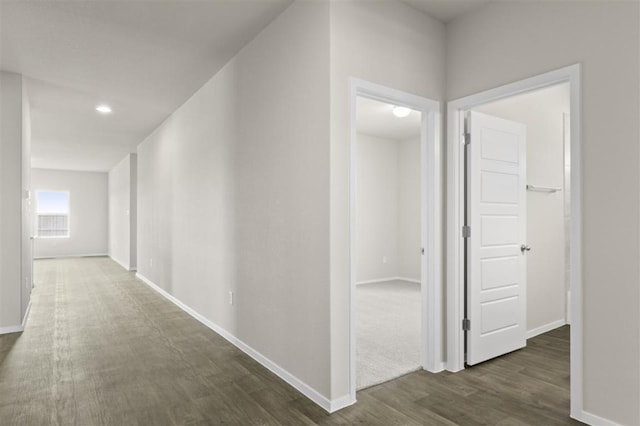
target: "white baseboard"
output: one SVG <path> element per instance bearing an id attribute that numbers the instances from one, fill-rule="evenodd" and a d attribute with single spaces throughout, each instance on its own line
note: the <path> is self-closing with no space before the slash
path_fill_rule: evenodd
<path id="1" fill-rule="evenodd" d="M 20 325 L 4 327 L 0 327 L 0 335 L 5 334 L 23 332 L 25 329 L 30 311 L 31 307 L 31 300 L 30 300 L 26 309 L 25 314 L 22 320 L 22 324 Z"/>
<path id="2" fill-rule="evenodd" d="M 433 370 L 430 370 L 423 366 L 422 369 L 423 370 L 432 373 L 438 373 L 446 370 L 446 366 L 445 362 L 438 362 L 440 363 L 435 363 L 435 366 Z"/>
<path id="3" fill-rule="evenodd" d="M 22 332 L 24 331 L 24 327 L 20 325 L 16 326 L 0 327 L 0 335 L 5 334 L 13 333 Z"/>
<path id="4" fill-rule="evenodd" d="M 132 271 L 132 270 L 129 265 L 128 265 L 109 255 L 109 258 L 122 267 L 128 271 Z"/>
<path id="5" fill-rule="evenodd" d="M 350 405 L 355 402 L 347 401 L 342 397 L 334 400 L 330 400 L 259 352 L 251 347 L 223 328 L 203 316 L 164 290 L 140 273 L 136 273 L 136 277 L 177 306 L 197 320 L 224 338 L 239 349 L 299 391 L 315 403 L 330 413 Z"/>
<path id="6" fill-rule="evenodd" d="M 421 281 L 417 279 L 414 279 L 405 277 L 393 276 L 395 277 L 390 277 L 371 280 L 360 281 L 356 282 L 356 285 L 359 285 L 376 283 L 392 281 L 404 281 L 414 283 L 420 283 Z"/>
<path id="7" fill-rule="evenodd" d="M 22 325 L 23 331 L 26 327 L 26 325 L 28 320 L 31 307 L 32 303 L 30 298 L 28 305 L 26 309 L 25 314 L 22 321 Z"/>
<path id="8" fill-rule="evenodd" d="M 330 409 L 326 411 L 330 412 L 328 413 L 333 413 L 337 411 L 352 405 L 356 403 L 356 399 L 352 399 L 350 395 L 346 395 L 344 396 L 330 401 Z"/>
<path id="9" fill-rule="evenodd" d="M 579 416 L 580 417 L 574 417 L 574 419 L 593 426 L 621 426 L 620 424 L 587 412 L 583 410 Z"/>
<path id="10" fill-rule="evenodd" d="M 34 256 L 34 260 L 53 259 L 76 258 L 91 257 L 106 257 L 110 256 L 106 253 L 97 253 L 93 254 L 88 254 L 70 255 L 48 256 Z"/>
<path id="11" fill-rule="evenodd" d="M 566 325 L 566 320 L 562 319 L 544 325 L 531 330 L 527 331 L 526 338 L 529 339 L 552 330 L 560 327 Z"/>

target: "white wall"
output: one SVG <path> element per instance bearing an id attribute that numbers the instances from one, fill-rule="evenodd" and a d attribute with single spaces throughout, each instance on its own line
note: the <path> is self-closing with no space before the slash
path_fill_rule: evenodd
<path id="1" fill-rule="evenodd" d="M 422 258 L 421 251 L 422 244 L 421 237 L 421 220 L 420 216 L 421 208 L 421 160 L 420 138 L 414 138 L 400 142 L 398 156 L 399 169 L 398 190 L 399 199 L 398 204 L 400 208 L 398 212 L 399 231 L 398 254 L 398 276 L 417 281 L 421 280 L 421 267 L 420 263 Z"/>
<path id="2" fill-rule="evenodd" d="M 28 187 L 30 170 L 24 167 L 30 156 L 30 121 L 27 95 L 22 76 L 17 74 L 0 71 L 0 188 L 2 196 L 0 198 L 0 220 L 2 224 L 0 228 L 0 334 L 7 332 L 20 331 L 30 298 L 31 288 L 31 250 L 28 225 L 22 219 L 28 210 L 29 204 L 24 189 Z"/>
<path id="3" fill-rule="evenodd" d="M 299 2 L 293 4 L 160 126 L 138 147 L 138 272 L 186 305 L 248 345 L 322 395 L 329 396 L 329 145 L 329 5 L 324 2 Z M 234 305 L 228 303 L 229 291 L 235 292 Z"/>
<path id="4" fill-rule="evenodd" d="M 330 400 L 349 394 L 349 331 L 348 147 L 348 80 L 351 75 L 434 99 L 443 98 L 444 25 L 399 2 L 296 2 L 139 146 L 138 155 L 138 272 L 166 291 L 275 362 Z M 229 290 L 236 293 L 236 305 L 227 304 Z"/>
<path id="5" fill-rule="evenodd" d="M 18 326 L 21 321 L 21 230 L 21 182 L 22 100 L 22 77 L 12 73 L 0 72 L 0 81 L 2 92 L 0 99 L 1 112 L 0 119 L 2 120 L 0 129 L 2 138 L 0 146 L 2 166 L 0 170 L 2 178 L 2 196 L 0 201 L 2 209 L 2 224 L 0 228 L 2 245 L 2 251 L 0 257 L 2 276 L 2 293 L 0 315 L 0 327 L 7 327 Z"/>
<path id="6" fill-rule="evenodd" d="M 130 247 L 129 252 L 130 262 L 129 266 L 131 270 L 137 270 L 137 154 L 130 154 L 130 192 L 129 207 L 130 211 L 129 242 Z"/>
<path id="7" fill-rule="evenodd" d="M 358 78 L 435 100 L 443 100 L 444 74 L 444 25 L 401 2 L 340 1 L 330 3 L 331 86 L 330 195 L 330 225 L 331 244 L 330 248 L 331 340 L 331 395 L 334 399 L 344 397 L 349 394 L 349 290 L 350 286 L 349 253 L 349 122 L 350 118 L 349 99 L 349 77 Z"/>
<path id="8" fill-rule="evenodd" d="M 357 155 L 358 167 L 357 171 L 356 238 L 355 244 L 356 262 L 356 283 L 385 279 L 392 279 L 399 276 L 398 265 L 399 222 L 398 213 L 401 208 L 398 204 L 399 174 L 398 146 L 400 142 L 395 140 L 379 138 L 361 134 L 357 136 Z"/>
<path id="9" fill-rule="evenodd" d="M 21 227 L 22 232 L 21 239 L 21 261 L 22 267 L 21 278 L 21 315 L 24 325 L 26 315 L 29 308 L 30 297 L 33 286 L 33 220 L 33 197 L 30 192 L 31 186 L 31 108 L 28 94 L 27 83 L 23 77 L 22 82 L 22 144 L 21 175 L 22 204 Z"/>
<path id="10" fill-rule="evenodd" d="M 640 92 L 640 4 L 636 2 L 494 2 L 449 24 L 447 28 L 447 98 L 454 99 L 575 63 L 582 63 L 582 132 L 583 298 L 583 394 L 585 411 L 621 424 L 640 424 L 640 271 L 638 265 L 640 254 L 640 149 Z"/>
<path id="11" fill-rule="evenodd" d="M 571 311 L 570 304 L 571 300 L 570 291 L 570 281 L 571 277 L 570 270 L 570 259 L 571 249 L 570 245 L 571 223 L 571 185 L 570 181 L 571 163 L 571 154 L 570 149 L 571 141 L 570 126 L 571 122 L 570 113 L 565 113 L 563 116 L 563 134 L 564 156 L 564 175 L 563 180 L 564 184 L 563 188 L 564 208 L 564 221 L 565 243 L 565 273 L 566 305 L 566 321 L 570 325 L 571 317 Z"/>
<path id="12" fill-rule="evenodd" d="M 128 270 L 136 270 L 136 233 L 136 154 L 129 154 L 116 165 L 108 174 L 109 205 L 109 256 Z"/>
<path id="13" fill-rule="evenodd" d="M 34 246 L 34 257 L 38 258 L 95 255 L 106 255 L 108 251 L 108 174 L 101 172 L 87 172 L 40 169 L 32 169 L 31 185 L 34 199 L 34 207 L 37 208 L 36 195 L 37 190 L 62 191 L 70 191 L 70 212 L 69 216 L 70 238 L 36 238 Z"/>
<path id="14" fill-rule="evenodd" d="M 419 139 L 400 141 L 359 134 L 357 144 L 358 162 L 356 220 L 356 282 L 360 283 L 388 279 L 402 278 L 419 281 L 420 277 L 420 150 Z"/>
<path id="15" fill-rule="evenodd" d="M 527 244 L 533 248 L 527 255 L 527 330 L 531 331 L 555 324 L 564 323 L 566 302 L 565 267 L 568 260 L 565 255 L 566 240 L 565 235 L 564 192 L 550 193 L 527 191 Z M 564 188 L 564 161 L 563 114 L 569 112 L 569 85 L 564 84 L 485 105 L 474 110 L 481 112 L 525 124 L 527 129 L 527 182 L 532 185 Z"/>
<path id="16" fill-rule="evenodd" d="M 131 178 L 130 156 L 128 155 L 109 171 L 108 176 L 108 186 L 109 196 L 108 200 L 109 216 L 109 225 L 108 252 L 110 257 L 126 269 L 130 269 L 131 240 L 130 217 Z"/>

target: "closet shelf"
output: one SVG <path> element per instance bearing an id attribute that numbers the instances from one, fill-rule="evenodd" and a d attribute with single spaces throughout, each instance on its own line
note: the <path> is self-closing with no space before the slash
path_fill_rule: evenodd
<path id="1" fill-rule="evenodd" d="M 561 189 L 563 188 L 553 187 L 539 186 L 535 185 L 527 184 L 526 189 L 530 191 L 553 193 L 563 190 Z"/>

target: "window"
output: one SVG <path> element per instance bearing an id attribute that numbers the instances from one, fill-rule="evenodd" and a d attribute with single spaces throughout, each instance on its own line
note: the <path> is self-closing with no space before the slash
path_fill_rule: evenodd
<path id="1" fill-rule="evenodd" d="M 38 237 L 49 238 L 64 238 L 69 237 L 69 192 L 55 191 L 37 191 L 36 196 L 36 203 L 37 207 L 36 214 L 36 225 Z"/>

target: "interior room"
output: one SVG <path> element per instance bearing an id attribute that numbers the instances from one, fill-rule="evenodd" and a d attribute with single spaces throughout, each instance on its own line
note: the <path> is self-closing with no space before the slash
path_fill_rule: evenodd
<path id="1" fill-rule="evenodd" d="M 108 173 L 42 169 L 33 168 L 31 172 L 31 192 L 35 197 L 35 216 L 33 220 L 36 226 L 33 243 L 33 259 L 91 256 L 108 256 L 109 209 L 108 198 Z M 43 192 L 66 194 L 66 203 L 57 203 L 58 209 L 52 213 L 49 206 L 40 202 L 40 196 Z"/>
<path id="2" fill-rule="evenodd" d="M 366 0 L 56 1 L 0 0 L 0 425 L 246 424 L 499 425 L 640 425 L 640 105 L 640 1 Z M 483 153 L 463 124 L 466 113 L 495 134 Z M 398 96 L 410 101 L 384 105 L 384 115 L 359 116 Z M 395 117 L 393 105 L 413 107 L 405 118 Z M 464 165 L 466 151 L 482 161 Z M 372 88 L 383 88 L 390 96 L 373 96 Z M 495 176 L 482 182 L 485 165 Z M 399 126 L 421 120 L 421 129 Z"/>
<path id="3" fill-rule="evenodd" d="M 527 339 L 569 324 L 570 277 L 569 268 L 570 244 L 570 155 L 569 136 L 570 86 L 564 83 L 490 103 L 473 109 L 479 112 L 524 124 L 526 128 L 526 165 L 527 195 L 526 244 L 530 249 L 526 254 Z"/>
<path id="4" fill-rule="evenodd" d="M 483 369 L 488 362 L 495 368 L 522 369 L 519 374 L 536 377 L 535 381 L 555 386 L 555 398 L 570 399 L 569 353 L 571 349 L 570 312 L 570 270 L 571 212 L 570 183 L 571 171 L 570 107 L 571 87 L 567 82 L 511 96 L 473 108 L 466 115 L 465 163 L 467 208 L 466 218 L 470 231 L 467 241 L 467 288 L 464 299 L 465 315 L 469 320 L 465 335 L 466 369 Z M 543 366 L 531 353 L 548 354 Z M 500 376 L 496 370 L 490 369 L 484 373 L 498 381 Z"/>
<path id="5" fill-rule="evenodd" d="M 355 255 L 357 338 L 357 388 L 361 389 L 390 380 L 421 368 L 421 235 L 420 152 L 421 112 L 358 96 L 356 108 L 357 141 L 356 162 L 357 166 L 356 205 L 356 238 L 354 250 Z"/>

